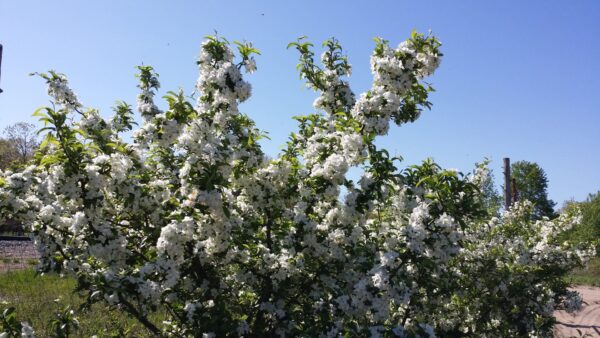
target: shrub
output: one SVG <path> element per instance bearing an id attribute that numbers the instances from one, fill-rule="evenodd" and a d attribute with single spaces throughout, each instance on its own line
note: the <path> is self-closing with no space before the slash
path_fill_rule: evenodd
<path id="1" fill-rule="evenodd" d="M 105 121 L 95 109 L 83 107 L 61 73 L 42 74 L 54 103 L 35 112 L 45 124 L 46 135 L 35 163 L 20 173 L 5 172 L 0 186 L 0 215 L 29 223 L 42 258 L 39 270 L 66 272 L 77 276 L 78 288 L 90 304 L 102 301 L 132 314 L 155 335 L 218 337 L 235 336 L 364 337 L 488 336 L 549 335 L 555 307 L 574 309 L 582 302 L 561 278 L 567 270 L 581 263 L 587 254 L 573 245 L 557 243 L 556 236 L 575 222 L 578 216 L 565 214 L 555 220 L 530 221 L 531 204 L 524 202 L 498 218 L 488 219 L 479 188 L 485 169 L 470 177 L 444 169 L 430 161 L 398 171 L 397 160 L 375 145 L 376 136 L 386 135 L 391 121 L 398 125 L 415 121 L 427 107 L 431 87 L 422 81 L 437 69 L 442 56 L 438 39 L 415 32 L 395 49 L 379 38 L 370 61 L 374 78 L 372 88 L 356 98 L 346 81 L 352 69 L 337 40 L 326 40 L 320 64 L 314 60 L 313 45 L 302 39 L 287 46 L 300 52 L 299 74 L 319 95 L 313 106 L 322 112 L 296 117 L 299 125 L 278 157 L 267 159 L 258 142 L 264 135 L 238 107 L 251 93 L 251 85 L 243 80 L 241 71 L 254 72 L 256 50 L 249 44 L 236 43 L 238 58 L 224 39 L 210 36 L 201 47 L 196 105 L 191 104 L 181 91 L 166 93 L 167 111 L 160 110 L 153 100 L 159 87 L 158 76 L 150 66 L 140 66 L 138 108 L 144 122 L 130 145 L 119 135 L 132 129 L 133 109 L 123 101 L 116 105 L 114 118 Z M 160 325 L 151 321 L 147 315 L 160 306 L 167 309 L 170 320 Z M 346 177 L 350 167 L 361 167 L 363 174 L 357 183 Z"/>

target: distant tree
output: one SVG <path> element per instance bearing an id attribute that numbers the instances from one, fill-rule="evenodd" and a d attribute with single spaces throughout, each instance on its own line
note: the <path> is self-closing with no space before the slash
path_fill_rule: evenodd
<path id="1" fill-rule="evenodd" d="M 0 169 L 3 170 L 10 166 L 9 165 L 15 161 L 16 157 L 16 153 L 12 143 L 7 140 L 3 138 L 0 138 Z"/>
<path id="2" fill-rule="evenodd" d="M 32 124 L 24 122 L 18 122 L 3 129 L 3 136 L 0 140 L 0 169 L 5 169 L 9 167 L 22 165 L 32 158 L 38 146 L 38 141 L 36 135 L 36 126 Z"/>
<path id="3" fill-rule="evenodd" d="M 7 140 L 12 143 L 20 161 L 24 162 L 30 159 L 33 155 L 38 145 L 37 137 L 37 129 L 34 124 L 23 122 L 19 122 L 4 128 L 4 134 Z"/>
<path id="4" fill-rule="evenodd" d="M 534 205 L 533 215 L 534 219 L 539 219 L 545 216 L 551 218 L 556 216 L 554 209 L 556 203 L 548 198 L 547 194 L 548 180 L 545 172 L 537 163 L 525 161 L 517 161 L 511 165 L 511 175 L 516 185 L 518 195 L 516 196 L 520 200 L 530 200 Z"/>

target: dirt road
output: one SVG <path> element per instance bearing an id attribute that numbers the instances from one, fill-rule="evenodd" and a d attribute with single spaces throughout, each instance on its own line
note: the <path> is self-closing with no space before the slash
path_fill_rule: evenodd
<path id="1" fill-rule="evenodd" d="M 579 337 L 578 329 L 581 331 L 582 335 L 588 334 L 588 337 L 600 337 L 600 288 L 596 287 L 578 286 L 573 289 L 577 291 L 581 294 L 584 302 L 582 309 L 575 313 L 569 314 L 564 311 L 556 311 L 555 316 L 559 324 L 556 325 L 555 329 L 556 337 L 562 338 L 571 337 Z"/>

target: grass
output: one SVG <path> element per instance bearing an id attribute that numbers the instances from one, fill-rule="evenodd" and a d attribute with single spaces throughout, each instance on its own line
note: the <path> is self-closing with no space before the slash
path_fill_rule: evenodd
<path id="1" fill-rule="evenodd" d="M 10 306 L 15 306 L 18 321 L 28 321 L 35 330 L 38 337 L 52 337 L 53 333 L 50 321 L 56 318 L 56 312 L 68 305 L 76 311 L 76 315 L 79 321 L 79 328 L 74 333 L 73 337 L 89 337 L 93 335 L 100 337 L 150 337 L 150 333 L 134 319 L 117 309 L 110 308 L 102 304 L 94 304 L 87 312 L 77 312 L 79 305 L 83 303 L 83 299 L 73 292 L 76 282 L 73 278 L 63 278 L 57 275 L 36 275 L 32 269 L 25 269 L 0 273 L 0 311 Z M 160 323 L 164 318 L 164 314 L 158 313 L 152 315 L 151 320 L 155 323 Z M 54 302 L 60 298 L 60 302 Z"/>
<path id="2" fill-rule="evenodd" d="M 589 261 L 588 266 L 584 269 L 580 269 L 574 270 L 568 278 L 573 284 L 579 285 L 583 285 L 600 286 L 600 257 L 594 257 Z"/>

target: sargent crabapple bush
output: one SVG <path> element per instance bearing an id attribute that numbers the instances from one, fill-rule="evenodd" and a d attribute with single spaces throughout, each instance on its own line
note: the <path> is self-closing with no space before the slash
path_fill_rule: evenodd
<path id="1" fill-rule="evenodd" d="M 576 309 L 582 301 L 561 277 L 571 268 L 583 263 L 588 252 L 570 243 L 558 243 L 556 236 L 577 221 L 577 215 L 564 215 L 555 220 L 529 221 L 530 203 L 519 204 L 496 219 L 486 214 L 479 188 L 488 172 L 482 164 L 471 176 L 443 169 L 431 160 L 399 171 L 398 160 L 375 146 L 375 138 L 386 134 L 392 122 L 399 125 L 415 121 L 429 105 L 428 94 L 433 88 L 423 80 L 434 72 L 441 61 L 440 42 L 433 36 L 416 33 L 396 47 L 378 38 L 371 58 L 372 88 L 357 97 L 347 83 L 352 69 L 337 40 L 326 40 L 320 60 L 315 59 L 314 46 L 302 38 L 288 46 L 301 54 L 298 69 L 306 84 L 319 94 L 313 105 L 318 112 L 295 118 L 299 123 L 280 155 L 268 160 L 258 142 L 264 135 L 238 107 L 251 96 L 251 86 L 241 75 L 256 71 L 255 50 L 251 44 L 234 43 L 236 48 L 222 38 L 208 37 L 201 47 L 196 103 L 192 104 L 182 92 L 166 92 L 166 111 L 154 104 L 159 86 L 158 76 L 150 66 L 140 66 L 137 109 L 144 121 L 128 144 L 122 136 L 134 127 L 133 107 L 118 101 L 114 117 L 106 121 L 97 110 L 84 106 L 59 72 L 39 74 L 46 82 L 53 105 L 37 110 L 46 136 L 34 163 L 21 172 L 3 172 L 0 184 L 0 216 L 15 218 L 30 226 L 41 259 L 39 271 L 57 271 L 75 275 L 88 304 L 104 302 L 134 316 L 154 335 L 212 337 L 258 337 L 277 336 L 317 337 L 550 336 L 554 308 Z M 164 308 L 170 320 L 154 324 L 147 315 L 158 308 Z M 362 176 L 355 182 L 346 175 L 352 166 L 361 168 Z"/>

